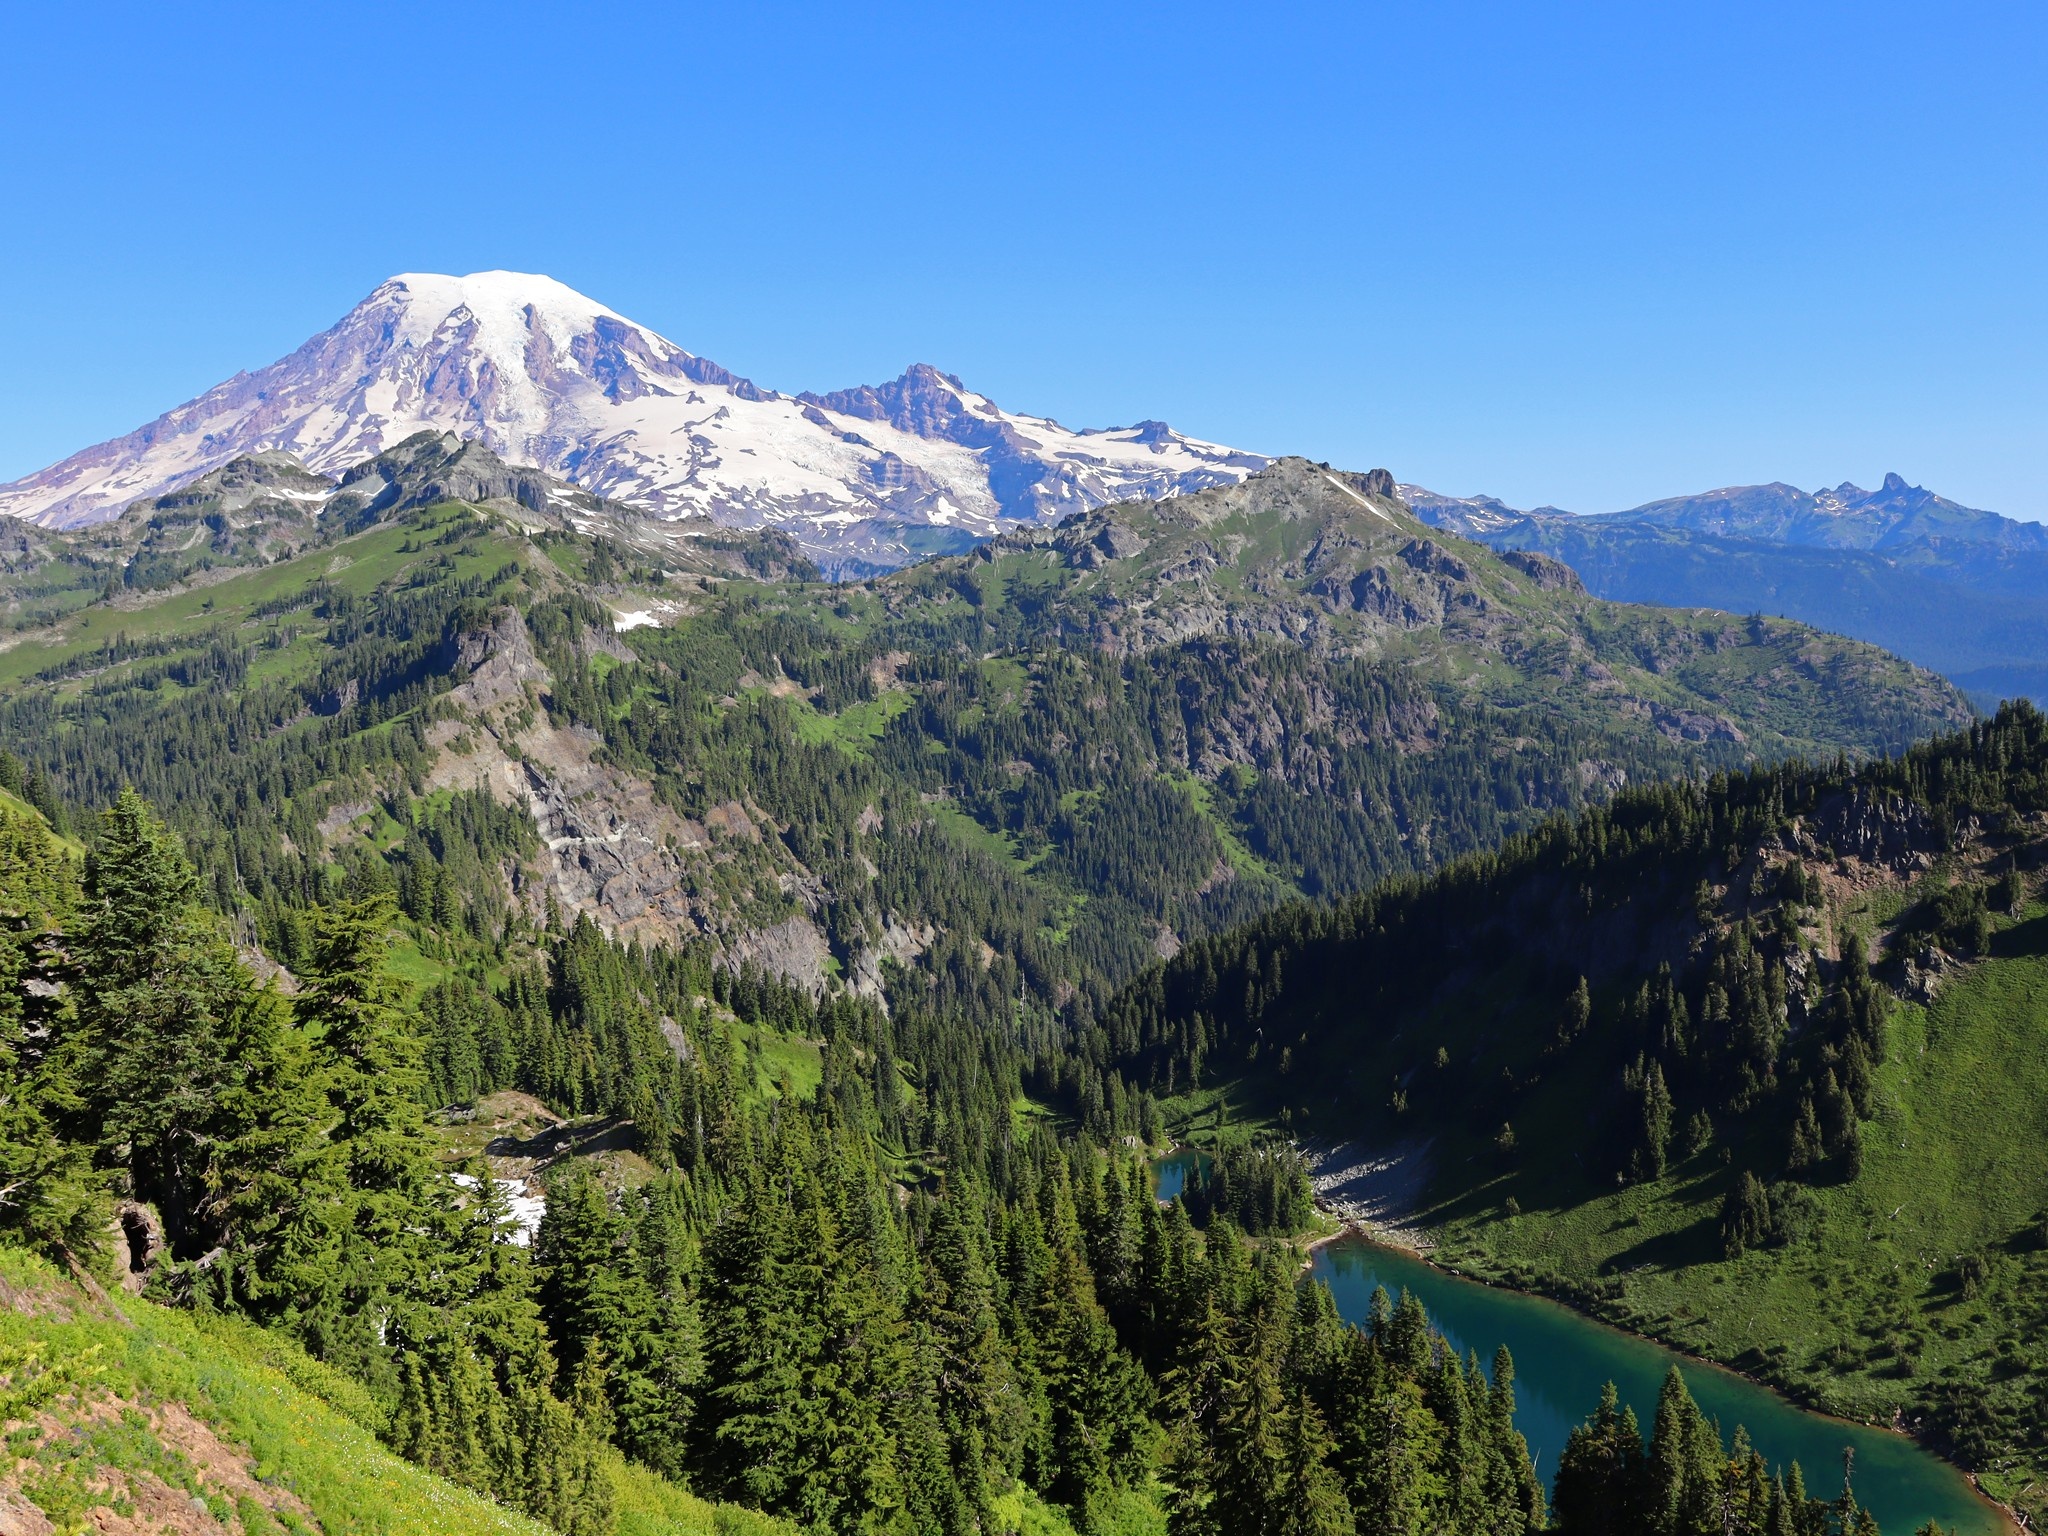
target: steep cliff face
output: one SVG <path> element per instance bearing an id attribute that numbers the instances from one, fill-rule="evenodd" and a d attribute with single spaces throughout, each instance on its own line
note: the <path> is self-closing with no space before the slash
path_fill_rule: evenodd
<path id="1" fill-rule="evenodd" d="M 543 702 L 555 683 L 518 611 L 504 610 L 485 628 L 461 637 L 454 665 L 462 680 L 446 695 L 447 715 L 429 730 L 438 758 L 427 782 L 430 789 L 487 789 L 498 802 L 528 813 L 541 839 L 541 852 L 515 878 L 515 892 L 532 913 L 588 914 L 616 938 L 651 943 L 712 939 L 737 961 L 750 960 L 803 986 L 820 988 L 833 962 L 829 946 L 811 915 L 822 895 L 817 878 L 788 852 L 762 808 L 739 800 L 719 803 L 700 818 L 680 815 L 646 779 L 605 760 L 603 736 L 586 726 L 552 724 Z M 584 643 L 618 659 L 632 656 L 600 631 Z"/>

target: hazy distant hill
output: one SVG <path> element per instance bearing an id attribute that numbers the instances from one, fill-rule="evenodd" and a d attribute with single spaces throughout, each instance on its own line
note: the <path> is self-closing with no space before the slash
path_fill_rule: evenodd
<path id="1" fill-rule="evenodd" d="M 1982 704 L 2016 694 L 2048 699 L 2048 528 L 1961 506 L 1891 474 L 1874 493 L 1847 484 L 1811 494 L 1783 484 L 1740 487 L 1655 502 L 1615 515 L 1575 516 L 1551 507 L 1522 512 L 1489 497 L 1452 498 L 1413 485 L 1399 488 L 1422 519 L 1499 548 L 1540 550 L 1566 562 L 1600 595 L 1622 600 L 1781 614 L 1878 644 L 1951 677 Z"/>

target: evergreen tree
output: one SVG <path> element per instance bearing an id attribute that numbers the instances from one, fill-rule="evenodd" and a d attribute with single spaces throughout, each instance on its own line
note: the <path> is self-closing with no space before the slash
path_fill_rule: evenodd
<path id="1" fill-rule="evenodd" d="M 379 1314 L 404 1306 L 410 1287 L 437 1262 L 435 1251 L 453 1209 L 453 1185 L 435 1170 L 421 1106 L 424 1078 L 417 1025 L 404 1006 L 404 987 L 385 970 L 393 910 L 388 896 L 375 895 L 315 912 L 312 927 L 312 956 L 293 1007 L 299 1026 L 311 1040 L 315 1067 L 330 1104 L 325 1174 L 342 1193 L 332 1265 L 335 1279 L 320 1308 L 301 1317 L 300 1326 L 311 1347 L 369 1379 L 381 1379 L 388 1371 L 376 1333 Z"/>
<path id="2" fill-rule="evenodd" d="M 90 1148 L 61 1134 L 64 1121 L 76 1123 L 85 1108 L 74 1055 L 49 1048 L 59 1022 L 54 993 L 64 973 L 55 930 L 75 904 L 77 892 L 69 862 L 53 843 L 45 826 L 0 808 L 0 1236 L 71 1262 L 90 1264 L 101 1247 L 107 1219 L 104 1199 L 92 1176 Z"/>
<path id="3" fill-rule="evenodd" d="M 1020 1470 L 1023 1430 L 1015 1376 L 1003 1349 L 992 1278 L 979 1234 L 984 1228 L 970 1204 L 977 1192 L 962 1180 L 936 1202 L 924 1258 L 921 1315 L 928 1320 L 935 1357 L 933 1386 L 939 1423 L 946 1438 L 950 1471 L 969 1515 L 986 1522 L 991 1497 Z"/>
<path id="4" fill-rule="evenodd" d="M 1447 1492 L 1440 1468 L 1443 1428 L 1427 1407 L 1421 1386 L 1411 1378 L 1396 1376 L 1371 1399 L 1356 1431 L 1356 1446 L 1349 1458 L 1348 1489 L 1359 1529 L 1391 1536 L 1421 1536 L 1433 1530 L 1433 1513 Z"/>
<path id="5" fill-rule="evenodd" d="M 1286 1415 L 1272 1530 L 1276 1536 L 1353 1536 L 1356 1522 L 1340 1480 L 1329 1463 L 1335 1444 L 1319 1411 L 1304 1389 L 1297 1389 Z"/>
<path id="6" fill-rule="evenodd" d="M 77 970 L 67 1053 L 76 1061 L 75 1078 L 107 1161 L 119 1163 L 132 1196 L 157 1208 L 173 1258 L 194 1261 L 217 1245 L 221 1236 L 216 1160 L 235 1130 L 222 1109 L 249 1062 L 268 1045 L 272 1018 L 216 917 L 199 902 L 199 880 L 180 843 L 143 801 L 130 790 L 103 816 L 100 839 L 87 861 L 83 896 L 71 942 Z"/>
<path id="7" fill-rule="evenodd" d="M 1641 1433 L 1633 1409 L 1621 1406 L 1615 1384 L 1608 1382 L 1593 1418 L 1572 1430 L 1560 1458 L 1552 1498 L 1557 1529 L 1572 1536 L 1618 1536 L 1650 1530 L 1650 1486 Z"/>
<path id="8" fill-rule="evenodd" d="M 1761 1246 L 1770 1235 L 1772 1225 L 1768 1194 L 1754 1174 L 1745 1169 L 1724 1201 L 1721 1222 L 1721 1234 L 1724 1254 L 1732 1259 L 1751 1249 Z"/>
<path id="9" fill-rule="evenodd" d="M 295 1328 L 301 1319 L 332 1315 L 340 1303 L 341 1257 L 351 1198 L 346 1169 L 333 1155 L 328 1139 L 337 1119 L 327 1091 L 329 1079 L 304 1031 L 294 1026 L 288 1001 L 267 985 L 250 1005 L 242 1073 L 222 1101 L 231 1129 L 221 1146 L 214 1173 L 225 1252 L 204 1279 L 204 1290 L 217 1305 L 238 1307 L 263 1320 Z"/>
<path id="10" fill-rule="evenodd" d="M 1095 1505 L 1110 1487 L 1133 1476 L 1151 1391 L 1142 1373 L 1120 1347 L 1113 1328 L 1095 1299 L 1092 1281 L 1078 1251 L 1077 1232 L 1054 1247 L 1050 1272 L 1032 1312 L 1042 1343 L 1041 1369 L 1049 1407 L 1047 1495 L 1074 1510 L 1083 1528 L 1093 1528 Z"/>

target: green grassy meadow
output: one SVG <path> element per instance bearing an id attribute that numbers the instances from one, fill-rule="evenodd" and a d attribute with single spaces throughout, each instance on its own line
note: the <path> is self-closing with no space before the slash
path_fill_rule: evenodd
<path id="1" fill-rule="evenodd" d="M 39 1371 L 58 1366 L 69 1378 L 66 1388 L 40 1406 L 41 1423 L 21 1412 L 8 1436 L 0 1480 L 66 1533 L 96 1529 L 95 1509 L 118 1515 L 122 1496 L 109 1490 L 106 1470 L 118 1470 L 130 1486 L 160 1487 L 203 1503 L 220 1529 L 248 1536 L 324 1532 L 328 1536 L 547 1536 L 548 1528 L 397 1458 L 377 1442 L 381 1414 L 364 1389 L 279 1337 L 238 1321 L 169 1310 L 139 1299 L 98 1300 L 45 1263 L 17 1250 L 0 1248 L 0 1402 Z M 787 1523 L 731 1506 L 713 1505 L 620 1458 L 612 1466 L 621 1536 L 792 1536 Z M 181 1407 L 209 1434 L 181 1433 Z"/>

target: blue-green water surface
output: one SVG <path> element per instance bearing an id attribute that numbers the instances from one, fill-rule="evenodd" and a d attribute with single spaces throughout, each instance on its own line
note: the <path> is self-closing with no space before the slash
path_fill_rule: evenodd
<path id="1" fill-rule="evenodd" d="M 1315 1250 L 1312 1274 L 1329 1284 L 1342 1317 L 1363 1327 L 1376 1286 L 1397 1297 L 1404 1286 L 1422 1301 L 1434 1324 L 1461 1353 L 1474 1350 L 1489 1367 L 1495 1348 L 1505 1343 L 1516 1364 L 1517 1419 L 1546 1485 L 1553 1479 L 1567 1434 L 1596 1408 L 1603 1384 L 1612 1379 L 1648 1433 L 1662 1382 L 1673 1363 L 1679 1365 L 1697 1402 L 1729 1434 L 1741 1423 L 1766 1461 L 1780 1468 L 1798 1460 L 1812 1494 L 1831 1497 L 1840 1489 L 1843 1448 L 1854 1447 L 1854 1491 L 1889 1536 L 1909 1536 L 1930 1518 L 1967 1536 L 2001 1536 L 2011 1529 L 1994 1507 L 1979 1498 L 1959 1471 L 1898 1435 L 1802 1411 L 1763 1387 L 1593 1321 L 1550 1301 L 1459 1279 L 1400 1252 L 1349 1236 Z"/>
<path id="2" fill-rule="evenodd" d="M 1190 1148 L 1181 1148 L 1152 1163 L 1157 1198 L 1163 1202 L 1171 1201 L 1183 1194 L 1192 1176 L 1198 1184 L 1206 1179 L 1210 1162 L 1209 1154 Z"/>

